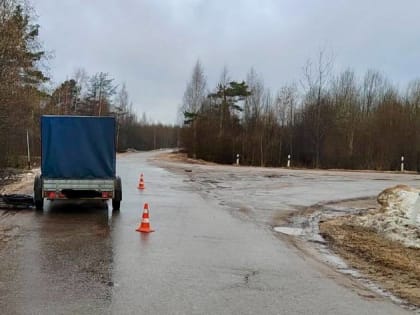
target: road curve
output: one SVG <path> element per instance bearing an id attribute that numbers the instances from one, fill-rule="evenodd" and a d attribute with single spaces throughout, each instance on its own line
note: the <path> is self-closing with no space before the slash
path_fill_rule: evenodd
<path id="1" fill-rule="evenodd" d="M 47 207 L 43 214 L 31 212 L 8 213 L 1 222 L 12 227 L 0 248 L 0 308 L 4 314 L 303 314 L 412 314 L 392 302 L 343 279 L 333 272 L 327 273 L 313 261 L 279 239 L 268 229 L 231 215 L 214 200 L 197 193 L 197 187 L 184 176 L 169 172 L 147 161 L 157 153 L 135 153 L 118 156 L 118 172 L 123 182 L 123 200 L 119 214 L 101 205 L 75 205 L 47 203 Z M 155 233 L 141 234 L 136 231 L 146 201 L 150 207 L 150 221 Z M 137 186 L 140 173 L 144 173 L 145 189 L 139 192 Z"/>

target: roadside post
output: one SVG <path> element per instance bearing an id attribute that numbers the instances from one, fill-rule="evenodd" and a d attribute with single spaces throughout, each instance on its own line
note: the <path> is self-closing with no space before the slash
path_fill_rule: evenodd
<path id="1" fill-rule="evenodd" d="M 404 156 L 401 156 L 401 172 L 404 172 Z"/>
<path id="2" fill-rule="evenodd" d="M 238 153 L 236 156 L 236 165 L 239 166 L 239 159 L 240 155 Z"/>
<path id="3" fill-rule="evenodd" d="M 287 158 L 288 158 L 287 163 L 287 167 L 289 168 L 290 167 L 290 163 L 291 155 L 289 154 Z"/>

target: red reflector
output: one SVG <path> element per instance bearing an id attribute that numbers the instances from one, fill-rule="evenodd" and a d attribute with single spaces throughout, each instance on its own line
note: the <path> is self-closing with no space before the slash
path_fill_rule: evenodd
<path id="1" fill-rule="evenodd" d="M 55 192 L 49 192 L 48 197 L 50 199 L 55 199 L 56 195 Z"/>
<path id="2" fill-rule="evenodd" d="M 109 192 L 102 192 L 102 198 L 110 198 L 111 197 L 111 193 Z"/>

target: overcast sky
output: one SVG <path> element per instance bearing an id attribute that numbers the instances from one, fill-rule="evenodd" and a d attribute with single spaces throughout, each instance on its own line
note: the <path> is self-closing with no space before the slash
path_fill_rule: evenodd
<path id="1" fill-rule="evenodd" d="M 393 82 L 402 88 L 409 80 L 420 77 L 420 0 L 350 0 L 346 1 L 334 0 L 153 0 L 80 0 L 57 1 L 53 0 L 32 0 L 41 27 L 40 37 L 45 49 L 54 53 L 54 57 L 49 63 L 53 82 L 57 84 L 70 77 L 77 68 L 83 68 L 91 75 L 97 72 L 108 72 L 118 84 L 125 82 L 136 112 L 140 115 L 144 112 L 155 121 L 172 124 L 176 122 L 176 113 L 196 60 L 200 59 L 205 71 L 210 89 L 216 85 L 223 67 L 227 66 L 232 80 L 243 80 L 252 66 L 264 80 L 265 85 L 275 93 L 283 84 L 299 80 L 302 76 L 302 67 L 309 58 L 315 58 L 321 49 L 326 48 L 335 54 L 334 72 L 338 72 L 348 67 L 353 68 L 360 77 L 370 67 L 382 72 Z"/>

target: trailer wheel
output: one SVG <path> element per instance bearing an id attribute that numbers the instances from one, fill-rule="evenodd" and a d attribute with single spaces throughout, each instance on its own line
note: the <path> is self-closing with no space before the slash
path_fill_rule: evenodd
<path id="1" fill-rule="evenodd" d="M 114 182 L 114 197 L 112 200 L 112 204 L 113 210 L 120 210 L 120 205 L 122 198 L 122 189 L 121 178 L 117 176 Z"/>
<path id="2" fill-rule="evenodd" d="M 40 175 L 38 175 L 35 177 L 34 184 L 34 201 L 36 209 L 36 210 L 43 211 L 44 199 L 42 195 L 42 179 Z"/>

